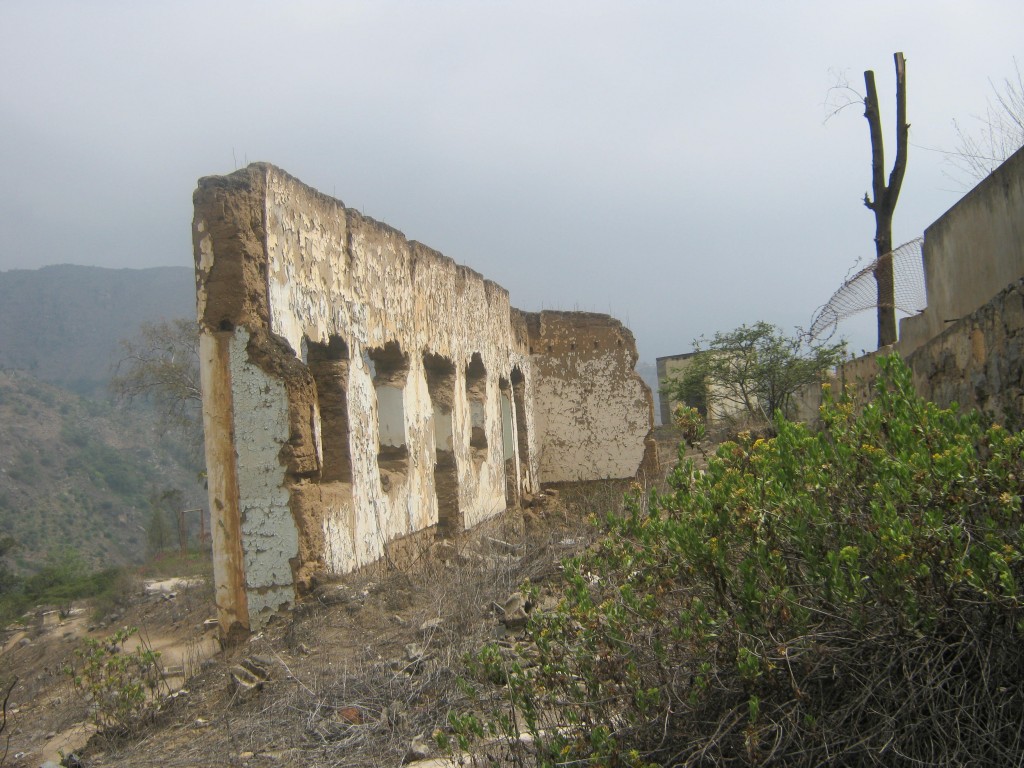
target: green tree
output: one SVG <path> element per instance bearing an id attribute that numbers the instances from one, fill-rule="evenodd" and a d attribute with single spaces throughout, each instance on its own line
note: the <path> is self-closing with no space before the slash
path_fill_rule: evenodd
<path id="1" fill-rule="evenodd" d="M 704 409 L 710 399 L 725 404 L 730 412 L 738 411 L 755 419 L 767 421 L 778 411 L 791 416 L 794 394 L 803 386 L 820 382 L 823 372 L 835 366 L 844 357 L 845 341 L 832 345 L 810 346 L 800 337 L 787 337 L 775 326 L 765 322 L 758 322 L 751 326 L 744 325 L 730 332 L 717 332 L 710 340 L 703 338 L 693 341 L 696 353 L 682 375 L 668 380 L 662 388 L 662 394 L 682 403 Z"/>

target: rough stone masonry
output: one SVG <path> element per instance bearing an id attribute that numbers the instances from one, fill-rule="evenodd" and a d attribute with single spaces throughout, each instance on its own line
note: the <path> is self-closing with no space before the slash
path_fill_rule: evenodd
<path id="1" fill-rule="evenodd" d="M 257 629 L 271 613 L 294 602 L 317 573 L 342 574 L 380 558 L 389 542 L 432 528 L 450 535 L 492 517 L 549 482 L 635 477 L 655 467 L 652 394 L 634 370 L 637 354 L 632 333 L 606 315 L 562 312 L 523 313 L 511 307 L 507 291 L 481 275 L 310 188 L 272 165 L 254 164 L 230 175 L 202 178 L 195 193 L 194 243 L 208 485 L 213 526 L 216 599 L 224 638 Z"/>

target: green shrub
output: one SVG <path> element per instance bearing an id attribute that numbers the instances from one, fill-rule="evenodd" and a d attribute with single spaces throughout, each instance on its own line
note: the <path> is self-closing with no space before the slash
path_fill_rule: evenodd
<path id="1" fill-rule="evenodd" d="M 64 670 L 72 679 L 75 690 L 82 694 L 90 704 L 90 717 L 100 733 L 110 736 L 132 734 L 151 713 L 150 703 L 162 682 L 158 661 L 161 654 L 143 643 L 131 651 L 125 650 L 125 642 L 137 632 L 137 628 L 124 628 L 105 639 L 85 638 L 74 654 L 74 662 Z"/>
<path id="2" fill-rule="evenodd" d="M 34 573 L 26 576 L 20 575 L 0 564 L 0 626 L 17 619 L 33 605 L 56 605 L 65 617 L 70 611 L 71 605 L 75 600 L 92 599 L 95 603 L 97 612 L 108 611 L 116 605 L 123 604 L 134 590 L 135 580 L 129 571 L 122 566 L 90 572 L 77 551 L 66 548 L 50 555 L 43 567 Z"/>
<path id="3" fill-rule="evenodd" d="M 508 679 L 488 729 L 511 735 L 510 709 L 533 736 L 530 758 L 545 766 L 581 761 L 593 765 L 923 765 L 1012 764 L 1024 748 L 1024 655 L 1019 652 L 1024 621 L 1021 611 L 1024 435 L 983 427 L 980 416 L 941 409 L 916 397 L 908 368 L 896 357 L 884 360 L 874 399 L 858 416 L 849 402 L 825 399 L 820 433 L 780 419 L 774 439 L 722 444 L 704 474 L 685 463 L 672 474 L 670 494 L 633 499 L 625 517 L 609 518 L 600 545 L 566 564 L 567 592 L 558 608 L 533 618 L 528 628 L 531 656 L 509 660 L 475 682 L 482 695 L 495 679 Z M 494 665 L 496 648 L 486 647 L 476 663 Z M 509 750 L 526 760 L 526 745 L 509 738 Z"/>
<path id="4" fill-rule="evenodd" d="M 705 421 L 698 408 L 682 404 L 677 404 L 673 412 L 673 424 L 681 431 L 681 435 L 685 444 L 692 447 L 705 437 L 706 430 Z"/>

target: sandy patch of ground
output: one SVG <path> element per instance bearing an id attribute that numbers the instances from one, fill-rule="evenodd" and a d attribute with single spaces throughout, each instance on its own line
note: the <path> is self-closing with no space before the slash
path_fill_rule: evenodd
<path id="1" fill-rule="evenodd" d="M 6 766 L 34 768 L 48 760 L 59 761 L 63 755 L 81 750 L 95 730 L 90 722 L 88 705 L 64 671 L 75 658 L 75 651 L 86 637 L 102 640 L 123 626 L 139 628 L 126 644 L 126 651 L 144 645 L 160 653 L 160 662 L 164 677 L 163 695 L 181 688 L 186 678 L 197 673 L 203 663 L 220 651 L 215 627 L 205 623 L 213 608 L 209 586 L 201 579 L 157 579 L 145 583 L 136 596 L 109 616 L 97 621 L 86 604 L 75 605 L 66 616 L 54 609 L 40 609 L 17 626 L 7 628 L 0 657 L 0 678 L 19 677 L 8 704 L 8 732 L 11 737 Z"/>

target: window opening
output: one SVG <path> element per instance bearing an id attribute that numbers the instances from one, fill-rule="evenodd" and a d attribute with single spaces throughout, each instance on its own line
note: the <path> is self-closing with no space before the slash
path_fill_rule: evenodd
<path id="1" fill-rule="evenodd" d="M 349 351 L 345 342 L 337 337 L 331 337 L 326 345 L 304 339 L 303 348 L 307 364 L 316 386 L 320 424 L 321 466 L 321 482 L 352 482 L 352 469 L 350 451 L 350 428 L 347 407 L 347 393 L 349 370 Z"/>
<path id="2" fill-rule="evenodd" d="M 528 473 L 531 460 L 529 450 L 528 425 L 526 412 L 525 389 L 525 377 L 518 366 L 511 371 L 511 383 L 514 409 L 515 413 L 516 439 L 519 458 L 521 491 L 530 490 L 527 484 Z"/>
<path id="3" fill-rule="evenodd" d="M 508 380 L 503 377 L 499 379 L 499 397 L 501 416 L 505 485 L 506 506 L 518 505 L 516 455 L 515 451 L 512 396 L 511 388 Z"/>
<path id="4" fill-rule="evenodd" d="M 486 459 L 488 447 L 486 432 L 486 371 L 480 353 L 473 353 L 470 363 L 466 369 L 466 391 L 469 408 L 471 429 L 470 442 L 471 454 L 474 462 L 477 466 Z"/>
<path id="5" fill-rule="evenodd" d="M 409 462 L 404 407 L 404 392 L 408 377 L 408 357 L 402 353 L 398 343 L 391 341 L 382 348 L 374 348 L 367 351 L 370 372 L 372 376 L 377 399 L 378 447 L 377 459 L 382 485 L 385 491 L 389 490 L 393 481 L 407 476 Z"/>
<path id="6" fill-rule="evenodd" d="M 425 353 L 423 359 L 424 371 L 432 407 L 432 422 L 435 445 L 434 484 L 438 508 L 438 524 L 442 531 L 457 531 L 463 528 L 459 505 L 459 485 L 454 446 L 453 413 L 456 368 L 452 361 L 440 355 Z"/>

